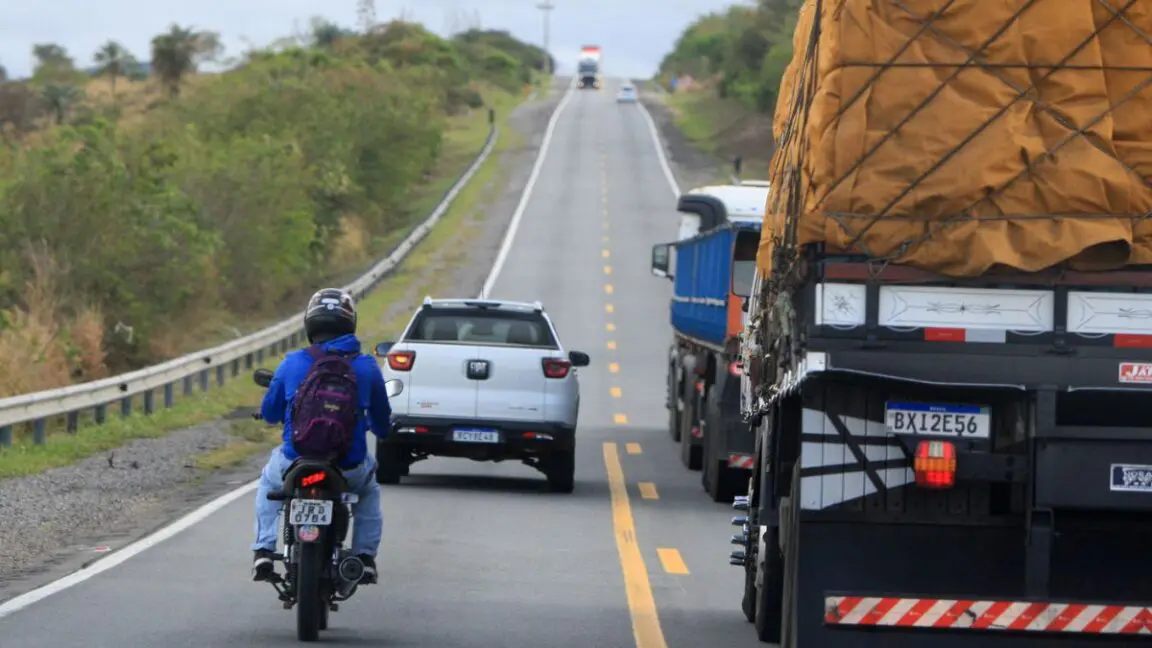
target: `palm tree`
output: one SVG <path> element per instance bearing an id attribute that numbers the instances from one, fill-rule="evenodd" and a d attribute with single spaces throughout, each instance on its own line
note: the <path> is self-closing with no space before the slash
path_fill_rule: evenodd
<path id="1" fill-rule="evenodd" d="M 196 70 L 198 56 L 206 46 L 205 40 L 207 35 L 173 24 L 168 32 L 152 38 L 151 57 L 152 67 L 173 98 L 179 95 L 181 82 L 186 75 Z"/>
<path id="2" fill-rule="evenodd" d="M 99 68 L 99 73 L 110 78 L 112 95 L 116 98 L 116 84 L 118 77 L 126 76 L 128 70 L 135 62 L 134 58 L 122 45 L 115 41 L 109 41 L 96 52 L 94 59 Z"/>
<path id="3" fill-rule="evenodd" d="M 43 88 L 43 97 L 45 101 L 54 114 L 58 125 L 63 123 L 68 110 L 79 97 L 79 93 L 76 87 L 69 85 L 62 85 L 49 83 Z"/>

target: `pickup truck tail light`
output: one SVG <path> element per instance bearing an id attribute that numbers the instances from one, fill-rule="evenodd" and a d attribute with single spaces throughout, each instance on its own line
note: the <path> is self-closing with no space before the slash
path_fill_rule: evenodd
<path id="1" fill-rule="evenodd" d="M 414 351 L 395 351 L 388 353 L 387 358 L 389 368 L 394 371 L 410 371 L 413 367 L 416 355 Z"/>
<path id="2" fill-rule="evenodd" d="M 542 362 L 543 371 L 546 378 L 557 379 L 562 379 L 568 376 L 571 369 L 571 362 L 567 360 L 554 358 L 544 358 Z"/>

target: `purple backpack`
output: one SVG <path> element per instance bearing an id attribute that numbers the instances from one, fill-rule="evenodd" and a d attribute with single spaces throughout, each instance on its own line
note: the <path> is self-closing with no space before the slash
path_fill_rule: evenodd
<path id="1" fill-rule="evenodd" d="M 293 427 L 292 446 L 299 456 L 312 459 L 341 459 L 351 450 L 358 419 L 358 381 L 351 361 L 357 354 L 345 355 L 324 350 L 319 345 L 305 349 L 313 360 L 311 369 L 295 395 L 291 418 Z"/>

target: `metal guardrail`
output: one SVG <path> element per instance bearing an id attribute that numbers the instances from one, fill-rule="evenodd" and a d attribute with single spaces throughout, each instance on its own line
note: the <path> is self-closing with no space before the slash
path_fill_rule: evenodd
<path id="1" fill-rule="evenodd" d="M 44 444 L 47 436 L 46 421 L 59 417 L 65 417 L 68 432 L 75 433 L 79 430 L 81 414 L 91 411 L 96 425 L 105 423 L 108 407 L 118 405 L 122 416 L 132 414 L 134 398 L 141 397 L 144 414 L 152 414 L 157 408 L 156 395 L 160 391 L 162 408 L 172 407 L 178 386 L 186 397 L 197 389 L 207 391 L 213 378 L 218 385 L 263 362 L 266 356 L 277 356 L 294 348 L 306 338 L 301 317 L 296 315 L 277 324 L 219 346 L 173 359 L 158 365 L 116 376 L 72 386 L 0 399 L 0 447 L 12 445 L 14 426 L 31 422 L 34 444 Z M 390 254 L 344 288 L 358 300 L 371 291 L 389 275 L 438 222 L 493 150 L 499 135 L 493 112 L 489 110 L 489 133 L 482 149 L 470 166 L 446 193 L 438 204 Z"/>

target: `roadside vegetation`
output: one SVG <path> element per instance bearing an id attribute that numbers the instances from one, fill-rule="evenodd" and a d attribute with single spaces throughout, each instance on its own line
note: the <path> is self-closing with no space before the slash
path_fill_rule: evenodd
<path id="1" fill-rule="evenodd" d="M 703 16 L 687 27 L 661 63 L 655 81 L 670 94 L 666 99 L 678 126 L 686 137 L 703 149 L 727 160 L 739 157 L 744 161 L 743 177 L 765 179 L 772 150 L 771 117 L 777 103 L 780 81 L 793 53 L 792 40 L 802 0 L 759 0 L 754 6 L 739 5 Z"/>
<path id="2" fill-rule="evenodd" d="M 190 459 L 193 465 L 204 473 L 239 465 L 255 454 L 266 451 L 279 442 L 281 430 L 248 419 L 245 413 L 258 406 L 264 392 L 243 373 L 218 388 L 213 382 L 208 391 L 178 399 L 173 408 L 160 410 L 149 416 L 139 412 L 125 418 L 111 416 L 104 425 L 85 425 L 75 434 L 66 433 L 61 427 L 52 427 L 46 444 L 35 445 L 28 430 L 20 430 L 11 446 L 0 449 L 0 480 L 36 474 L 67 465 L 119 447 L 132 440 L 163 437 L 172 432 L 212 421 L 228 426 L 233 442 Z M 408 255 L 400 266 L 358 305 L 361 337 L 370 353 L 372 344 L 398 334 L 425 295 L 451 291 L 452 273 L 443 271 L 442 265 L 453 265 L 468 249 L 464 243 L 476 232 L 466 217 L 482 207 L 490 187 L 505 181 L 495 153 L 524 145 L 518 134 L 502 124 L 528 91 L 514 94 L 490 87 L 483 91 L 484 102 L 495 110 L 502 131 L 495 151 L 461 192 L 436 227 Z M 411 193 L 412 209 L 421 216 L 429 213 L 480 152 L 489 129 L 486 112 L 474 111 L 448 117 L 439 164 L 424 183 Z M 274 368 L 281 358 L 273 357 L 265 360 L 264 368 Z"/>
<path id="3" fill-rule="evenodd" d="M 360 34 L 318 19 L 309 38 L 242 55 L 230 71 L 212 75 L 196 73 L 201 64 L 222 57 L 218 35 L 177 25 L 153 39 L 150 52 L 134 55 L 113 41 L 97 50 L 87 70 L 58 44 L 35 45 L 36 69 L 31 79 L 0 81 L 0 397 L 87 381 L 150 364 L 247 332 L 292 312 L 320 281 L 346 278 L 368 265 L 405 234 L 479 151 L 487 130 L 487 108 L 510 109 L 545 65 L 545 53 L 502 32 L 472 29 L 443 40 L 417 24 L 393 20 Z"/>

